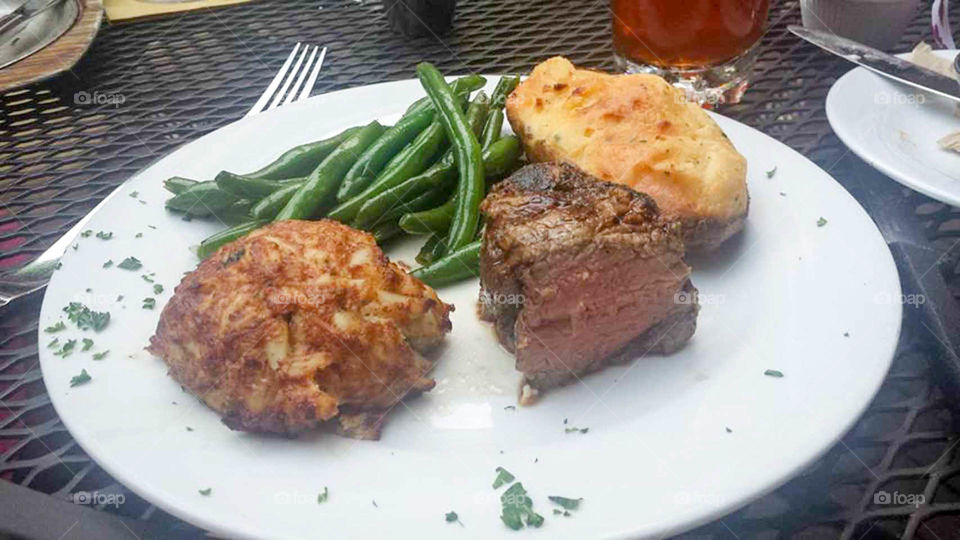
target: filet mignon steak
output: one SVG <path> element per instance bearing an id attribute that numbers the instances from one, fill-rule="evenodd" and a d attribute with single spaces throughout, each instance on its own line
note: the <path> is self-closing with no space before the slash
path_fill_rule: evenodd
<path id="1" fill-rule="evenodd" d="M 551 162 L 527 165 L 496 186 L 480 206 L 487 219 L 480 259 L 481 284 L 480 303 L 481 318 L 494 322 L 499 340 L 516 355 L 516 368 L 524 374 L 523 402 L 529 402 L 539 390 L 568 383 L 609 363 L 651 354 L 667 354 L 680 348 L 694 334 L 698 309 L 696 291 L 690 280 L 690 269 L 684 262 L 681 224 L 663 217 L 652 198 L 621 185 L 601 181 L 568 164 Z"/>

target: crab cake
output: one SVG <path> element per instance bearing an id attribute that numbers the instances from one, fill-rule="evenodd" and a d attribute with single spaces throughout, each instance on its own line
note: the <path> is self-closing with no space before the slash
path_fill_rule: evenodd
<path id="1" fill-rule="evenodd" d="M 219 249 L 183 279 L 163 311 L 148 350 L 164 360 L 172 377 L 222 416 L 225 423 L 233 429 L 292 435 L 337 417 L 341 433 L 358 438 L 378 438 L 380 424 L 387 411 L 408 394 L 430 390 L 436 382 L 426 376 L 434 364 L 421 354 L 440 343 L 450 328 L 449 307 L 438 298 L 436 292 L 387 259 L 370 235 L 333 221 L 286 221 L 269 225 Z"/>

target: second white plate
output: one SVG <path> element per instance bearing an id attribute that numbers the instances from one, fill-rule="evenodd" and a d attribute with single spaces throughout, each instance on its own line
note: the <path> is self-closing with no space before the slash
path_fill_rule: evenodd
<path id="1" fill-rule="evenodd" d="M 955 102 L 939 96 L 915 90 L 859 67 L 842 76 L 831 88 L 826 99 L 826 114 L 833 130 L 849 149 L 869 164 L 898 182 L 937 200 L 960 207 L 960 154 L 941 149 L 936 141 L 949 133 L 960 131 L 960 120 Z M 955 50 L 936 51 L 938 56 L 951 59 L 959 52 Z"/>

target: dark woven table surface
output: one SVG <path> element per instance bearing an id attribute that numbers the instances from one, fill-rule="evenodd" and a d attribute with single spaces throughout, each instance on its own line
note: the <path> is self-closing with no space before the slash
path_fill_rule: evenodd
<path id="1" fill-rule="evenodd" d="M 115 187 L 147 164 L 182 144 L 240 118 L 256 100 L 297 40 L 328 46 L 330 51 L 315 93 L 411 77 L 417 61 L 430 60 L 446 73 L 523 73 L 547 56 L 563 54 L 579 65 L 612 69 L 607 3 L 574 0 L 460 1 L 453 32 L 442 38 L 407 39 L 388 32 L 379 1 L 322 1 L 263 2 L 102 28 L 89 52 L 73 70 L 57 78 L 0 96 L 0 270 L 18 267 L 43 251 Z M 878 396 L 853 429 L 816 464 L 775 492 L 734 513 L 685 535 L 690 538 L 960 538 L 960 457 L 955 416 L 946 403 L 929 368 L 933 335 L 906 309 L 903 334 L 894 365 Z M 955 299 L 959 280 L 955 244 L 960 238 L 960 212 L 900 187 L 853 156 L 831 131 L 823 109 L 828 87 L 850 67 L 791 36 L 785 26 L 800 23 L 797 0 L 773 2 L 770 31 L 763 37 L 757 74 L 742 103 L 719 111 L 787 143 L 828 171 L 871 211 L 894 199 L 912 210 L 901 225 L 921 229 L 927 242 L 943 251 L 938 267 Z M 103 505 L 100 510 L 150 522 L 174 535 L 199 536 L 202 532 L 157 509 L 116 483 L 83 453 L 60 422 L 46 395 L 37 361 L 37 324 L 41 295 L 37 295 L 0 312 L 0 477 L 66 501 L 79 491 L 125 494 L 125 505 Z M 927 4 L 896 49 L 903 52 L 929 36 Z M 920 505 L 874 504 L 877 492 L 923 495 Z M 122 96 L 122 104 L 82 105 L 77 92 Z"/>

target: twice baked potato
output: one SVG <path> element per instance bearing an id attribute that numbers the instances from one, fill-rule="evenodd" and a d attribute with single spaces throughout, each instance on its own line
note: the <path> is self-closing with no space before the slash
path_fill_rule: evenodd
<path id="1" fill-rule="evenodd" d="M 509 97 L 505 106 L 511 127 L 522 139 L 528 158 L 532 161 L 566 161 L 601 179 L 625 185 L 652 196 L 665 215 L 679 219 L 683 226 L 685 246 L 688 251 L 705 251 L 713 248 L 742 229 L 747 215 L 749 200 L 746 182 L 746 161 L 708 114 L 660 77 L 646 74 L 614 75 L 577 68 L 565 58 L 555 57 L 540 63 Z"/>

